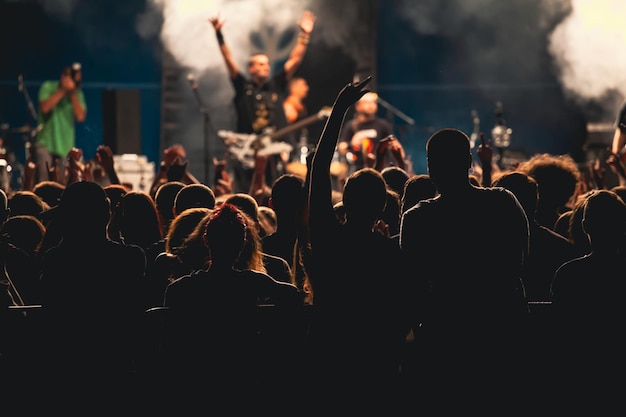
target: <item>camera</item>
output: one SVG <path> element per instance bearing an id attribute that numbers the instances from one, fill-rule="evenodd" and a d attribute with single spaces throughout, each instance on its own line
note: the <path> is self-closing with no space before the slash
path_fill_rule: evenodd
<path id="1" fill-rule="evenodd" d="M 70 67 L 70 73 L 71 77 L 75 83 L 77 88 L 81 87 L 80 86 L 81 80 L 77 75 L 81 71 L 82 67 L 81 63 L 77 62 L 74 62 Z"/>

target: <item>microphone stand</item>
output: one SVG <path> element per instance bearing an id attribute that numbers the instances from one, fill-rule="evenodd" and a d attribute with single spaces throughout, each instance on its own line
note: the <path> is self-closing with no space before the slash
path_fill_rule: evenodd
<path id="1" fill-rule="evenodd" d="M 23 95 L 27 104 L 27 107 L 32 120 L 36 126 L 30 133 L 30 138 L 25 143 L 26 156 L 30 155 L 32 156 L 31 152 L 33 152 L 32 148 L 32 144 L 34 140 L 37 135 L 43 128 L 43 124 L 38 122 L 38 115 L 32 100 L 28 92 L 27 88 L 25 88 L 22 74 L 19 74 L 18 79 L 18 89 Z"/>
<path id="2" fill-rule="evenodd" d="M 190 83 L 193 93 L 199 108 L 199 110 L 203 117 L 204 143 L 204 180 L 206 185 L 210 184 L 209 183 L 209 121 L 209 114 L 207 109 L 198 91 L 198 85 L 194 78 L 192 74 L 189 74 L 187 78 Z"/>
<path id="3" fill-rule="evenodd" d="M 377 98 L 377 102 L 386 109 L 402 119 L 411 126 L 415 124 L 415 121 L 407 115 L 386 101 L 379 96 Z"/>

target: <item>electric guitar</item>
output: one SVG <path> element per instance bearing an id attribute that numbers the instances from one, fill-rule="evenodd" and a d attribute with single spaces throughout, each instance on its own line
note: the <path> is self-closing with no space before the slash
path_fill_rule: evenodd
<path id="1" fill-rule="evenodd" d="M 291 144 L 284 142 L 278 140 L 289 134 L 302 128 L 329 117 L 331 109 L 330 107 L 324 107 L 315 114 L 304 118 L 276 131 L 268 131 L 261 134 L 248 134 L 238 133 L 226 130 L 218 130 L 217 135 L 223 139 L 225 144 L 229 147 L 229 151 L 236 159 L 240 161 L 245 168 L 254 168 L 255 162 L 255 154 L 261 156 L 267 156 L 283 152 L 291 152 L 293 148 Z"/>

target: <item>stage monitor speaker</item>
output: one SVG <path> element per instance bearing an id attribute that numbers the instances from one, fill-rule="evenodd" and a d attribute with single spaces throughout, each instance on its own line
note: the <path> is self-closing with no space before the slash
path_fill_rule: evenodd
<path id="1" fill-rule="evenodd" d="M 111 148 L 113 154 L 142 154 L 141 143 L 141 101 L 140 90 L 134 89 L 109 89 L 102 92 L 102 98 L 103 143 Z"/>

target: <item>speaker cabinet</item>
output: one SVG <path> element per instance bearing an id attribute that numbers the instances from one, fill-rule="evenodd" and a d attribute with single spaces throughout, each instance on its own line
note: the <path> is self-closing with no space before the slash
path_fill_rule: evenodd
<path id="1" fill-rule="evenodd" d="M 103 143 L 111 148 L 113 154 L 142 154 L 141 143 L 141 101 L 140 90 L 134 89 L 111 89 L 103 91 L 102 95 Z"/>

